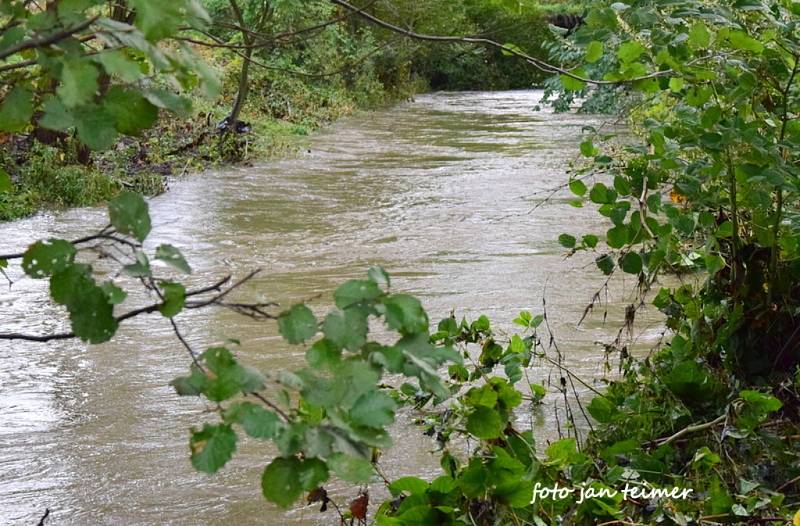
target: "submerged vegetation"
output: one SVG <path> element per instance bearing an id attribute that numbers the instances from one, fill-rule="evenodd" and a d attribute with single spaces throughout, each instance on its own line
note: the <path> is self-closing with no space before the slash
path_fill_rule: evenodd
<path id="1" fill-rule="evenodd" d="M 11 57 L 0 116 L 12 151 L 41 134 L 56 137 L 50 145 L 24 151 L 58 164 L 89 157 L 97 169 L 114 158 L 86 151 L 163 142 L 161 152 L 175 147 L 174 137 L 194 138 L 182 151 L 205 161 L 241 158 L 248 147 L 262 153 L 274 145 L 274 127 L 299 134 L 356 107 L 380 103 L 424 87 L 515 87 L 540 81 L 544 72 L 556 75 L 547 83 L 559 109 L 582 103 L 593 109 L 629 109 L 634 136 L 620 140 L 602 129 L 590 130 L 579 148 L 584 157 L 567 183 L 575 206 L 596 206 L 609 223 L 606 232 L 565 231 L 558 239 L 569 253 L 592 252 L 599 273 L 632 275 L 638 285 L 615 339 L 606 343 L 607 362 L 619 369 L 600 392 L 566 369 L 545 312 L 518 314 L 519 334 L 496 333 L 489 318 L 441 320 L 433 333 L 420 300 L 392 290 L 389 276 L 379 267 L 335 290 L 333 310 L 321 320 L 303 303 L 278 312 L 271 305 L 230 303 L 227 295 L 253 275 L 192 290 L 149 264 L 157 258 L 184 274 L 192 270 L 176 247 L 164 244 L 147 254 L 142 247 L 151 227 L 147 204 L 137 193 L 125 191 L 109 202 L 110 227 L 87 239 L 38 241 L 23 254 L 0 255 L 0 268 L 18 260 L 29 277 L 49 280 L 52 299 L 69 310 L 72 332 L 52 335 L 0 334 L 0 339 L 108 341 L 130 317 L 158 312 L 169 320 L 191 360 L 187 374 L 172 381 L 177 393 L 211 401 L 216 415 L 193 429 L 189 445 L 192 466 L 207 474 L 223 469 L 243 437 L 274 442 L 278 453 L 266 463 L 261 482 L 263 497 L 281 506 L 295 505 L 304 494 L 337 522 L 370 521 L 380 525 L 457 524 L 800 524 L 800 249 L 798 201 L 800 4 L 788 0 L 592 2 L 580 27 L 558 32 L 548 45 L 525 17 L 547 12 L 526 2 L 376 2 L 359 7 L 343 1 L 212 3 L 173 2 L 168 6 L 140 0 L 110 19 L 65 8 L 36 12 L 15 1 L 1 4 L 7 20 L 0 57 Z M 276 323 L 287 343 L 306 346 L 306 368 L 270 374 L 247 367 L 225 346 L 197 352 L 183 340 L 173 318 L 182 311 L 215 306 Z M 431 481 L 413 476 L 389 481 L 380 468 L 380 451 L 391 445 L 391 426 L 398 410 L 414 414 L 437 443 L 442 473 Z M 116 188 L 72 166 L 53 171 L 25 162 L 8 168 L 1 183 L 9 206 L 33 191 L 69 202 L 84 195 L 67 189 L 91 185 L 99 198 L 114 194 Z M 532 428 L 521 428 L 515 414 L 523 405 L 538 404 L 549 389 L 561 392 L 569 410 L 561 440 L 537 445 Z M 84 254 L 107 250 L 114 244 L 122 271 L 138 279 L 156 301 L 148 306 L 128 306 L 120 283 L 102 282 Z M 665 314 L 665 334 L 654 349 L 635 351 L 632 333 L 641 310 L 651 305 Z M 393 498 L 376 504 L 356 485 L 349 507 L 331 500 L 325 485 L 333 477 L 355 484 L 385 483 Z M 158 120 L 161 111 L 189 114 L 187 92 L 198 87 L 211 97 L 221 86 L 224 96 L 203 106 L 206 121 Z M 562 374 L 556 385 L 530 384 L 525 371 L 539 363 L 554 364 Z M 91 26 L 107 48 L 85 50 L 76 36 Z M 394 336 L 391 341 L 369 339 L 370 322 L 382 323 Z M 221 80 L 200 64 L 197 54 L 225 63 Z M 602 307 L 600 290 L 586 309 L 586 317 Z M 578 383 L 595 392 L 590 401 L 578 398 Z M 581 488 L 560 498 L 546 488 Z M 316 37 L 298 37 L 304 27 Z"/>

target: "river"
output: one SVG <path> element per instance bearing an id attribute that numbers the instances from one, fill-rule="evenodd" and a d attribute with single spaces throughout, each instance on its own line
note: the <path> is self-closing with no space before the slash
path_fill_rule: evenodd
<path id="1" fill-rule="evenodd" d="M 500 329 L 511 329 L 510 321 L 523 308 L 540 314 L 545 296 L 552 327 L 569 368 L 596 385 L 604 374 L 602 348 L 597 342 L 612 339 L 622 315 L 622 302 L 636 280 L 613 280 L 606 324 L 601 311 L 577 327 L 585 305 L 605 281 L 588 256 L 565 259 L 558 234 L 601 233 L 605 228 L 593 209 L 568 206 L 569 192 L 561 191 L 542 204 L 548 190 L 566 182 L 569 161 L 576 159 L 583 126 L 600 120 L 582 115 L 532 111 L 542 92 L 517 92 L 429 94 L 388 109 L 347 118 L 313 136 L 298 158 L 195 174 L 171 183 L 171 191 L 150 201 L 154 227 L 146 247 L 168 242 L 181 248 L 194 268 L 191 284 L 207 283 L 225 275 L 241 276 L 258 267 L 264 271 L 239 294 L 246 299 L 261 296 L 287 305 L 310 298 L 315 311 L 325 312 L 333 289 L 345 280 L 362 276 L 369 266 L 380 263 L 393 275 L 393 288 L 419 296 L 435 322 L 455 310 L 458 317 L 487 314 Z M 47 524 L 111 525 L 334 524 L 333 515 L 319 516 L 315 507 L 280 511 L 260 498 L 260 474 L 272 450 L 243 439 L 237 457 L 213 477 L 194 472 L 188 457 L 188 427 L 212 419 L 201 400 L 177 398 L 167 382 L 188 369 L 188 359 L 165 320 L 158 315 L 138 318 L 123 326 L 113 342 L 93 347 L 74 342 L 0 344 L 0 524 L 34 524 L 48 507 L 52 512 Z M 176 320 L 191 343 L 199 348 L 234 337 L 242 341 L 238 354 L 249 365 L 274 370 L 300 367 L 304 350 L 284 346 L 273 323 L 257 323 L 225 311 L 182 313 Z M 18 267 L 9 270 L 15 285 L 0 287 L 0 316 L 5 331 L 43 333 L 65 329 L 63 311 L 47 302 L 45 283 L 23 278 Z M 77 238 L 107 224 L 105 208 L 87 208 L 40 215 L 0 226 L 3 252 L 17 250 L 42 237 Z M 395 430 L 397 446 L 385 455 L 382 466 L 389 476 L 438 473 L 428 451 L 436 447 L 402 414 Z M 521 421 L 533 422 L 540 442 L 557 436 L 554 406 L 564 399 L 552 388 L 544 406 L 519 415 Z M 532 381 L 558 380 L 558 372 L 541 362 L 529 371 Z M 343 501 L 354 495 L 354 489 L 333 483 L 332 494 Z M 657 321 L 637 337 L 644 343 L 658 337 Z"/>

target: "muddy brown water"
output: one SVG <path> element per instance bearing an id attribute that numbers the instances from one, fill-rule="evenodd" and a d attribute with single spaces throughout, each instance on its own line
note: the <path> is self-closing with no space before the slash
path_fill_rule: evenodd
<path id="1" fill-rule="evenodd" d="M 393 276 L 393 288 L 420 296 L 434 323 L 454 310 L 459 318 L 487 314 L 500 330 L 512 330 L 511 320 L 524 308 L 540 314 L 546 296 L 550 321 L 568 366 L 598 388 L 604 372 L 602 348 L 596 344 L 615 335 L 626 293 L 635 285 L 633 279 L 613 281 L 608 322 L 599 314 L 577 326 L 585 305 L 604 280 L 588 257 L 565 259 L 557 235 L 601 232 L 602 223 L 593 209 L 568 207 L 569 192 L 561 191 L 539 208 L 547 190 L 566 182 L 569 162 L 575 158 L 583 126 L 600 122 L 589 116 L 532 111 L 542 92 L 432 93 L 392 108 L 346 119 L 310 138 L 306 152 L 297 158 L 193 175 L 171 183 L 171 191 L 150 201 L 154 227 L 146 247 L 168 242 L 181 248 L 194 268 L 190 284 L 206 283 L 229 273 L 239 277 L 258 267 L 264 272 L 238 294 L 243 299 L 265 298 L 288 305 L 311 297 L 314 310 L 324 314 L 336 284 L 362 275 L 370 265 L 382 264 Z M 188 427 L 213 419 L 199 399 L 178 399 L 167 382 L 188 369 L 188 359 L 164 318 L 146 315 L 123 326 L 112 343 L 90 347 L 77 342 L 0 342 L 0 524 L 35 524 L 46 508 L 52 510 L 47 525 L 334 524 L 333 515 L 320 516 L 315 507 L 278 510 L 260 497 L 260 473 L 273 450 L 243 439 L 236 458 L 213 477 L 195 472 L 188 461 Z M 234 337 L 242 341 L 239 356 L 249 364 L 272 371 L 301 367 L 304 349 L 284 346 L 272 323 L 256 323 L 226 311 L 182 313 L 176 320 L 193 346 L 202 347 Z M 0 286 L 0 318 L 4 332 L 46 333 L 65 329 L 63 311 L 48 302 L 44 283 L 26 279 L 12 266 L 13 287 Z M 101 228 L 107 221 L 103 207 L 54 212 L 0 226 L 3 252 L 15 251 L 42 237 L 76 238 Z M 396 446 L 382 457 L 382 465 L 388 476 L 438 475 L 434 444 L 402 413 L 394 430 Z M 540 444 L 556 437 L 564 418 L 560 394 L 552 387 L 543 407 L 520 411 L 519 426 L 533 425 Z M 527 372 L 534 382 L 557 380 L 559 373 L 546 363 L 538 363 Z M 659 337 L 657 316 L 635 336 L 644 344 Z M 356 490 L 333 482 L 330 493 L 345 502 Z"/>

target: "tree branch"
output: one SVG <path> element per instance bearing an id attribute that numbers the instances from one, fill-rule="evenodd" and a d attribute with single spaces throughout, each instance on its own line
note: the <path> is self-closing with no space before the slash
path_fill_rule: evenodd
<path id="1" fill-rule="evenodd" d="M 668 76 L 675 73 L 672 69 L 655 72 L 635 78 L 620 80 L 597 80 L 579 76 L 564 68 L 550 64 L 540 59 L 531 56 L 523 52 L 514 46 L 510 47 L 487 38 L 477 37 L 449 36 L 422 34 L 403 28 L 378 18 L 364 11 L 364 8 L 358 8 L 342 0 L 328 0 L 332 3 L 351 11 L 374 24 L 394 32 L 399 33 L 413 39 L 433 42 L 460 43 L 484 45 L 498 49 L 505 53 L 518 57 L 544 72 L 549 73 L 557 73 L 582 82 L 595 85 L 617 85 L 660 77 Z"/>
<path id="2" fill-rule="evenodd" d="M 33 38 L 19 43 L 4 50 L 0 51 L 0 60 L 4 59 L 26 49 L 30 49 L 49 45 L 65 39 L 87 28 L 99 18 L 99 14 L 74 26 L 52 34 L 46 37 Z"/>

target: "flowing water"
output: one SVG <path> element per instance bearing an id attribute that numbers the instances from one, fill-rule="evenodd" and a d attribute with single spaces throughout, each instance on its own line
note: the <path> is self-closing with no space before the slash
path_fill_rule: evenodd
<path id="1" fill-rule="evenodd" d="M 323 314 L 336 284 L 362 275 L 370 265 L 381 264 L 393 275 L 393 288 L 420 296 L 434 322 L 455 310 L 457 317 L 487 314 L 499 328 L 511 329 L 510 320 L 523 308 L 540 314 L 545 297 L 551 325 L 569 367 L 588 381 L 603 376 L 603 349 L 595 343 L 615 335 L 625 294 L 635 283 L 616 280 L 610 296 L 610 315 L 604 326 L 602 312 L 577 326 L 585 305 L 604 282 L 589 257 L 566 259 L 555 238 L 561 233 L 601 232 L 596 211 L 567 206 L 568 192 L 560 191 L 543 204 L 549 190 L 564 183 L 584 125 L 600 122 L 585 116 L 532 111 L 542 93 L 528 92 L 431 94 L 390 109 L 346 119 L 313 137 L 299 158 L 194 175 L 172 183 L 170 191 L 150 202 L 154 226 L 147 248 L 166 242 L 180 247 L 195 270 L 190 282 L 196 286 L 229 274 L 239 277 L 258 267 L 264 271 L 237 294 L 244 299 L 263 297 L 286 305 L 311 298 L 314 309 Z M 195 472 L 188 461 L 188 427 L 213 419 L 200 400 L 177 398 L 167 382 L 188 369 L 188 359 L 166 320 L 156 315 L 139 317 L 122 326 L 112 343 L 92 347 L 75 342 L 0 344 L 0 524 L 34 524 L 48 507 L 52 512 L 47 524 L 176 524 L 334 524 L 331 514 L 320 517 L 315 507 L 281 512 L 260 498 L 260 472 L 273 450 L 242 439 L 237 457 L 213 477 Z M 190 342 L 199 348 L 231 338 L 242 340 L 239 356 L 251 365 L 272 371 L 300 367 L 304 350 L 283 345 L 273 323 L 257 323 L 228 312 L 211 310 L 180 315 L 176 320 Z M 24 278 L 18 268 L 9 270 L 15 285 L 0 288 L 0 318 L 3 332 L 46 333 L 65 329 L 63 311 L 47 302 L 45 283 Z M 89 208 L 39 216 L 0 226 L 3 253 L 15 251 L 44 236 L 76 238 L 102 228 L 107 221 L 104 208 Z M 395 428 L 396 446 L 382 458 L 388 476 L 437 474 L 432 442 L 403 414 Z M 565 416 L 557 420 L 554 405 L 564 401 L 553 387 L 544 407 L 520 413 L 521 426 L 533 422 L 540 442 L 556 436 Z M 543 362 L 528 371 L 532 381 L 558 380 L 559 373 Z M 331 493 L 342 501 L 354 495 L 353 488 L 332 484 Z M 658 336 L 656 318 L 639 338 L 645 342 Z"/>

